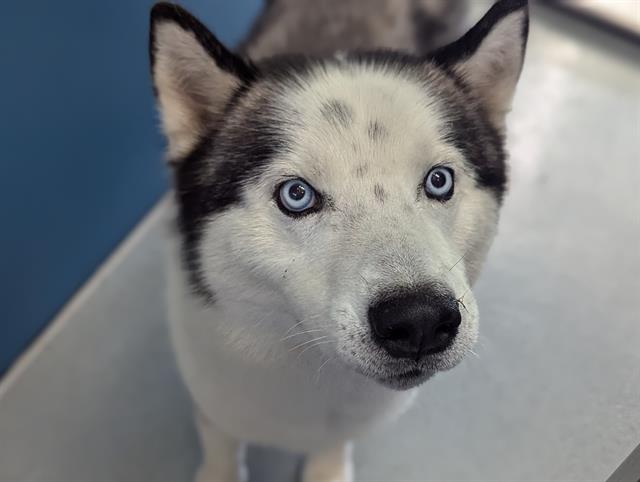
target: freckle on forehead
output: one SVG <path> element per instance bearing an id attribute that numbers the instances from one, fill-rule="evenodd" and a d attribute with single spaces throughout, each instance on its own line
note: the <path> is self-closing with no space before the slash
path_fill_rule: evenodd
<path id="1" fill-rule="evenodd" d="M 337 127 L 342 127 L 344 128 L 349 126 L 353 117 L 353 113 L 350 107 L 343 102 L 333 99 L 324 103 L 321 108 L 321 112 L 324 118 Z"/>
<path id="2" fill-rule="evenodd" d="M 368 137 L 373 141 L 378 141 L 383 139 L 388 133 L 385 127 L 378 121 L 373 121 L 369 123 L 367 131 Z"/>
<path id="3" fill-rule="evenodd" d="M 369 171 L 369 166 L 365 164 L 361 164 L 356 167 L 355 172 L 356 176 L 363 178 Z"/>

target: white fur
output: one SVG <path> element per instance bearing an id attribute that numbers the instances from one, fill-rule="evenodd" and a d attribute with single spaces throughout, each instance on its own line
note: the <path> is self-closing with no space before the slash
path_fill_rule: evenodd
<path id="1" fill-rule="evenodd" d="M 290 450 L 321 454 L 345 443 L 374 424 L 393 419 L 407 408 L 416 390 L 395 391 L 364 375 L 381 375 L 398 364 L 370 342 L 366 310 L 379 290 L 431 280 L 442 282 L 464 299 L 463 322 L 453 346 L 437 360 L 437 370 L 453 367 L 471 347 L 477 334 L 477 310 L 470 286 L 492 237 L 498 208 L 492 196 L 478 189 L 460 153 L 443 141 L 438 103 L 426 89 L 399 75 L 365 68 L 348 71 L 319 71 L 302 89 L 284 94 L 280 100 L 304 115 L 303 127 L 292 122 L 288 133 L 293 141 L 291 150 L 271 164 L 261 183 L 245 191 L 244 202 L 211 219 L 204 230 L 201 252 L 206 283 L 215 291 L 217 302 L 209 307 L 192 294 L 180 262 L 179 239 L 173 239 L 170 248 L 168 293 L 172 334 L 180 367 L 197 406 L 221 431 L 236 439 L 278 446 Z M 294 220 L 282 214 L 272 201 L 274 186 L 288 174 L 303 177 L 320 190 L 331 190 L 335 204 L 330 213 Z M 456 197 L 444 205 L 419 195 L 423 177 L 433 165 L 444 162 L 456 169 Z M 338 128 L 318 114 L 324 102 L 334 98 L 353 108 L 353 120 L 348 128 Z M 373 118 L 387 130 L 383 139 L 374 143 L 367 135 L 367 124 Z M 381 204 L 372 191 L 376 183 L 383 186 L 387 196 Z M 368 174 L 360 177 L 354 168 L 364 163 Z"/>
<path id="2" fill-rule="evenodd" d="M 270 100 L 283 108 L 274 114 L 283 125 L 288 148 L 271 161 L 259 181 L 242 186 L 242 201 L 206 220 L 198 246 L 204 284 L 214 292 L 216 301 L 211 305 L 193 293 L 181 259 L 181 241 L 176 233 L 171 234 L 167 253 L 168 293 L 171 333 L 180 369 L 200 414 L 199 426 L 205 454 L 198 481 L 238 480 L 243 474 L 228 457 L 246 441 L 311 454 L 305 473 L 305 481 L 351 479 L 349 441 L 377 423 L 391 420 L 407 409 L 417 390 L 397 391 L 380 382 L 407 366 L 407 361 L 394 359 L 372 341 L 366 310 L 383 290 L 435 282 L 448 287 L 461 302 L 462 325 L 450 349 L 427 358 L 421 367 L 428 375 L 454 367 L 471 348 L 477 336 L 478 312 L 471 288 L 494 235 L 499 207 L 494 195 L 477 187 L 474 171 L 446 136 L 449 130 L 441 101 L 420 78 L 409 71 L 343 62 L 319 68 L 297 82 L 271 87 Z M 186 153 L 200 134 L 197 117 L 216 112 L 237 83 L 201 53 L 184 56 L 194 38 L 163 26 L 162 38 L 172 47 L 165 56 L 158 48 L 155 77 L 171 152 L 177 155 Z M 483 42 L 476 55 L 456 68 L 487 98 L 500 124 L 517 78 L 514 48 L 503 47 L 504 42 L 515 42 L 520 12 L 507 16 Z M 327 207 L 314 215 L 293 219 L 278 210 L 273 193 L 284 179 L 302 177 L 321 193 L 327 193 Z M 421 185 L 431 167 L 444 164 L 455 170 L 455 196 L 445 204 L 426 198 Z M 216 83 L 215 93 L 204 106 L 180 94 L 190 74 L 198 95 Z M 348 122 L 332 122 L 324 112 L 332 101 L 348 107 Z M 504 68 L 505 80 L 492 78 L 499 63 Z M 376 138 L 369 133 L 373 122 L 381 128 Z M 489 79 L 498 82 L 496 90 L 489 89 Z M 170 63 L 178 58 L 178 75 Z M 187 61 L 195 65 L 193 69 L 183 68 Z M 252 102 L 252 92 L 243 101 Z"/>
<path id="3" fill-rule="evenodd" d="M 203 308 L 201 302 L 190 295 L 173 243 L 169 243 L 168 292 L 170 303 L 171 331 L 179 364 L 186 382 L 199 409 L 225 433 L 232 435 L 235 439 L 275 446 L 296 452 L 312 452 L 321 451 L 348 440 L 370 425 L 371 419 L 379 415 L 386 419 L 403 411 L 413 396 L 413 391 L 394 392 L 344 367 L 339 362 L 327 363 L 319 373 L 318 368 L 327 360 L 314 350 L 309 350 L 299 357 L 299 351 L 288 352 L 290 347 L 279 340 L 288 334 L 287 315 L 281 316 L 270 306 L 250 306 L 250 301 L 243 302 L 248 308 L 235 316 L 218 307 Z M 262 338 L 269 326 L 275 331 Z"/>

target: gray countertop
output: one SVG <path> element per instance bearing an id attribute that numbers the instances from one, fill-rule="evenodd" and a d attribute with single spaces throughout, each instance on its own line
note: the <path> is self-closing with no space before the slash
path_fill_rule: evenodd
<path id="1" fill-rule="evenodd" d="M 476 356 L 425 385 L 417 405 L 394 425 L 373 433 L 355 446 L 357 481 L 545 481 L 549 480 L 604 481 L 640 442 L 640 70 L 638 49 L 581 24 L 537 8 L 533 14 L 530 50 L 510 121 L 512 189 L 505 202 L 500 232 L 476 291 L 481 311 L 481 335 Z M 0 386 L 0 481 L 85 482 L 190 481 L 199 455 L 187 397 L 177 375 L 168 344 L 163 306 L 162 246 L 163 208 L 161 204 L 65 311 Z M 294 471 L 292 460 L 280 454 L 253 451 L 254 480 L 282 482 Z"/>

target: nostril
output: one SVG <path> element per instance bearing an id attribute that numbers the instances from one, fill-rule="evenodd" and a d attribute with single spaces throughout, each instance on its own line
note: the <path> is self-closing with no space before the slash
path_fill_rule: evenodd
<path id="1" fill-rule="evenodd" d="M 405 323 L 399 322 L 391 322 L 387 323 L 377 323 L 373 326 L 375 335 L 379 338 L 384 340 L 393 341 L 403 340 L 411 337 L 411 327 Z"/>
<path id="2" fill-rule="evenodd" d="M 457 334 L 459 326 L 461 323 L 461 317 L 459 312 L 451 312 L 435 327 L 430 341 L 426 343 L 427 353 L 430 354 L 436 353 L 446 349 Z"/>
<path id="3" fill-rule="evenodd" d="M 457 334 L 457 325 L 449 324 L 444 324 L 437 327 L 434 334 L 434 338 L 437 344 L 444 343 L 448 341 Z"/>
<path id="4" fill-rule="evenodd" d="M 461 315 L 459 310 L 456 306 L 448 309 L 442 317 L 440 321 L 442 326 L 450 326 L 457 329 L 461 323 Z"/>
<path id="5" fill-rule="evenodd" d="M 411 332 L 408 326 L 401 325 L 397 325 L 395 326 L 391 326 L 387 334 L 386 339 L 392 341 L 397 341 L 411 338 Z"/>

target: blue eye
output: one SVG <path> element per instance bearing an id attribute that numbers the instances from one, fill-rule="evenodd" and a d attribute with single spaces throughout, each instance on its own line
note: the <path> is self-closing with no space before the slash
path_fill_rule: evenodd
<path id="1" fill-rule="evenodd" d="M 279 207 L 287 214 L 299 214 L 312 208 L 316 205 L 317 197 L 313 188 L 307 183 L 300 179 L 294 179 L 285 182 L 280 185 L 278 197 L 279 203 Z"/>
<path id="2" fill-rule="evenodd" d="M 453 172 L 450 168 L 442 167 L 434 167 L 426 176 L 424 183 L 424 188 L 428 197 L 443 201 L 450 199 L 453 194 L 454 182 L 454 177 Z"/>

